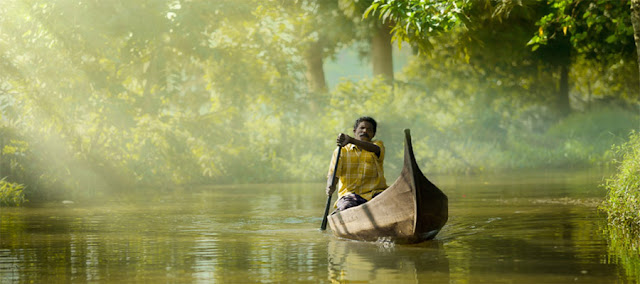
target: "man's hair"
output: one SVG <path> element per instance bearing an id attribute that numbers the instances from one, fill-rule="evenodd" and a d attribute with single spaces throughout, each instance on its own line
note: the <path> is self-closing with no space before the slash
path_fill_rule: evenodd
<path id="1" fill-rule="evenodd" d="M 375 134 L 377 131 L 377 123 L 372 117 L 364 116 L 365 117 L 361 117 L 356 120 L 354 126 L 354 130 L 356 129 L 361 122 L 366 121 L 372 124 L 373 130 Z"/>

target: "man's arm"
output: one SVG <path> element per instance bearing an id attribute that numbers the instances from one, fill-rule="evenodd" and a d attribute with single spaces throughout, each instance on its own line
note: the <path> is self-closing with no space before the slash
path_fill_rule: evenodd
<path id="1" fill-rule="evenodd" d="M 380 147 L 377 145 L 371 142 L 364 141 L 356 139 L 350 136 L 343 133 L 340 133 L 337 140 L 338 145 L 342 147 L 350 143 L 355 145 L 362 149 L 367 150 L 365 151 L 373 152 L 378 157 L 380 157 L 381 151 Z"/>

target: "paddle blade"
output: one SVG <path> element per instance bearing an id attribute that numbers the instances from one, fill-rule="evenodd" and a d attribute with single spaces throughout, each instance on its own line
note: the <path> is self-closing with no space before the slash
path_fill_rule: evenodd
<path id="1" fill-rule="evenodd" d="M 324 214 L 323 216 L 323 220 L 321 225 L 320 230 L 326 230 L 328 218 L 328 214 L 330 209 L 331 203 L 331 196 L 328 196 Z"/>

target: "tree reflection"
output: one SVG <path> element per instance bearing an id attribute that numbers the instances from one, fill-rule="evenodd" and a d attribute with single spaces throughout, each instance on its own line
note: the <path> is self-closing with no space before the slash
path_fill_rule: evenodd
<path id="1" fill-rule="evenodd" d="M 609 257 L 616 257 L 620 265 L 623 269 L 628 279 L 633 280 L 637 283 L 640 283 L 640 236 L 624 228 L 610 225 L 605 225 L 603 228 L 603 233 L 608 240 Z"/>

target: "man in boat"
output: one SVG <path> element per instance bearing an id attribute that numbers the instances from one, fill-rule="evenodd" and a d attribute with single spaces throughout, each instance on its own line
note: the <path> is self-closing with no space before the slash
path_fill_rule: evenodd
<path id="1" fill-rule="evenodd" d="M 386 182 L 383 169 L 383 163 L 385 152 L 385 148 L 382 140 L 372 140 L 376 133 L 377 123 L 372 117 L 360 117 L 355 121 L 353 132 L 354 138 L 341 132 L 338 136 L 337 141 L 338 146 L 342 147 L 338 166 L 336 170 L 335 178 L 338 179 L 338 192 L 339 196 L 336 204 L 337 210 L 342 210 L 363 204 L 377 195 L 387 188 Z M 335 183 L 333 182 L 332 177 L 338 150 L 335 149 L 329 170 L 329 174 L 327 182 L 326 192 L 330 197 L 336 189 Z"/>

